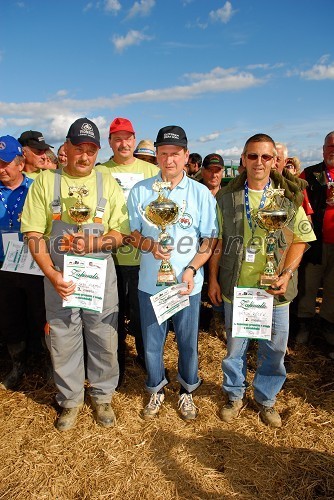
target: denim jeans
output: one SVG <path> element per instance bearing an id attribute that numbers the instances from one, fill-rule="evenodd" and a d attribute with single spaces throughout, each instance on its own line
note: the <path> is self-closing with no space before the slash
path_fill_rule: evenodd
<path id="1" fill-rule="evenodd" d="M 172 316 L 179 354 L 178 363 L 178 374 L 177 379 L 180 383 L 188 392 L 192 392 L 200 385 L 201 381 L 198 377 L 198 337 L 200 302 L 201 293 L 189 297 L 190 301 L 190 305 Z M 156 393 L 165 386 L 168 382 L 166 378 L 163 356 L 165 343 L 168 330 L 168 321 L 158 324 L 150 299 L 151 295 L 139 290 L 138 293 L 146 364 L 147 374 L 146 387 L 149 393 Z"/>
<path id="2" fill-rule="evenodd" d="M 257 367 L 253 382 L 254 397 L 257 402 L 265 406 L 270 407 L 274 406 L 276 400 L 276 396 L 281 389 L 286 379 L 286 372 L 284 364 L 284 358 L 288 341 L 289 325 L 289 304 L 273 308 L 272 333 L 272 337 L 270 341 L 264 340 L 258 340 Z M 223 375 L 223 390 L 232 401 L 242 399 L 247 387 L 246 377 L 247 371 L 247 352 L 249 343 L 249 339 L 245 338 L 232 338 L 232 324 L 233 304 L 225 302 L 225 321 L 227 336 L 227 354 L 222 363 Z"/>

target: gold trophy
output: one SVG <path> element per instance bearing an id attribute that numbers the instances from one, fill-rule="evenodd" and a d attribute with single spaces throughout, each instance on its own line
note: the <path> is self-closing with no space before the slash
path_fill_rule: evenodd
<path id="1" fill-rule="evenodd" d="M 79 195 L 73 207 L 69 207 L 69 214 L 72 219 L 77 223 L 78 227 L 78 232 L 82 232 L 82 223 L 86 222 L 89 218 L 91 210 L 89 207 L 84 204 L 82 198 L 89 195 L 89 191 L 85 185 L 79 187 L 75 186 L 69 186 L 69 196 L 74 196 L 74 194 Z"/>
<path id="2" fill-rule="evenodd" d="M 266 288 L 270 287 L 274 281 L 278 280 L 278 275 L 274 259 L 274 254 L 276 243 L 275 232 L 279 229 L 283 229 L 291 220 L 295 213 L 295 210 L 287 210 L 281 207 L 284 195 L 284 189 L 278 188 L 279 189 L 268 188 L 266 192 L 266 196 L 270 201 L 267 206 L 258 210 L 257 213 L 252 213 L 252 217 L 261 229 L 264 229 L 268 233 L 265 239 L 266 245 L 266 264 L 263 273 L 260 278 L 260 286 Z"/>
<path id="3" fill-rule="evenodd" d="M 158 241 L 162 246 L 166 247 L 171 236 L 166 231 L 167 226 L 176 222 L 179 216 L 179 209 L 176 203 L 164 196 L 163 191 L 164 188 L 170 188 L 172 182 L 160 181 L 155 181 L 152 186 L 153 190 L 158 193 L 158 198 L 150 203 L 145 209 L 144 215 L 146 219 L 159 228 L 161 232 L 158 237 Z M 157 286 L 166 285 L 172 285 L 177 283 L 176 274 L 169 261 L 163 259 L 158 272 L 157 281 Z"/>

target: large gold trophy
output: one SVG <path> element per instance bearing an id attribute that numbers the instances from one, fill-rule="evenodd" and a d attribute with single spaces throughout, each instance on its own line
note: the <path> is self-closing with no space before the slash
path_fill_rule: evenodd
<path id="1" fill-rule="evenodd" d="M 75 186 L 69 186 L 69 196 L 74 196 L 74 194 L 79 195 L 74 205 L 69 208 L 69 214 L 73 221 L 77 222 L 78 228 L 78 232 L 82 232 L 82 224 L 88 220 L 90 216 L 91 210 L 89 207 L 84 204 L 82 198 L 88 196 L 89 192 L 86 186 L 84 185 L 79 187 Z"/>
<path id="2" fill-rule="evenodd" d="M 260 277 L 260 286 L 266 288 L 270 287 L 278 278 L 277 267 L 276 269 L 274 254 L 276 243 L 275 233 L 278 229 L 282 229 L 288 225 L 295 213 L 295 210 L 287 210 L 281 207 L 284 195 L 284 189 L 278 188 L 279 189 L 268 188 L 266 192 L 266 196 L 270 201 L 266 207 L 259 209 L 256 213 L 252 213 L 252 217 L 259 227 L 263 229 L 268 233 L 265 240 L 266 244 L 266 263 L 263 274 Z"/>
<path id="3" fill-rule="evenodd" d="M 158 237 L 158 241 L 162 246 L 166 247 L 171 236 L 166 231 L 166 227 L 176 222 L 179 216 L 179 209 L 176 203 L 164 196 L 163 191 L 164 188 L 170 188 L 172 182 L 160 181 L 155 181 L 152 186 L 153 190 L 158 193 L 158 198 L 150 203 L 145 209 L 144 216 L 153 224 L 158 227 L 161 231 Z M 157 281 L 157 286 L 166 285 L 172 285 L 177 283 L 176 274 L 169 261 L 163 259 L 158 272 Z"/>

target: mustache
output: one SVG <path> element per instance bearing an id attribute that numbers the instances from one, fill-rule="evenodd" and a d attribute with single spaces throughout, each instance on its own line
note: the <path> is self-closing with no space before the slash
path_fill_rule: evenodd
<path id="1" fill-rule="evenodd" d="M 79 161 L 81 162 L 77 162 L 76 165 L 81 166 L 88 166 L 91 164 L 87 161 Z"/>

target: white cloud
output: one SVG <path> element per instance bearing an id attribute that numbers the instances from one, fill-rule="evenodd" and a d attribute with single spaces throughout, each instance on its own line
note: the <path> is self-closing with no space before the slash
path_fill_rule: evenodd
<path id="1" fill-rule="evenodd" d="M 118 14 L 118 13 L 121 9 L 121 5 L 119 1 L 120 0 L 105 0 L 105 4 L 104 8 L 106 11 L 111 12 L 114 14 Z"/>
<path id="2" fill-rule="evenodd" d="M 236 158 L 240 158 L 242 152 L 242 148 L 239 148 L 235 146 L 230 148 L 225 149 L 221 149 L 219 153 L 224 159 L 227 158 L 232 158 L 232 159 Z"/>
<path id="3" fill-rule="evenodd" d="M 83 9 L 83 12 L 87 12 L 92 9 L 94 5 L 92 4 L 94 3 L 90 2 L 88 4 L 87 3 Z"/>
<path id="4" fill-rule="evenodd" d="M 155 0 L 138 0 L 140 1 L 135 1 L 127 16 L 128 18 L 132 18 L 138 15 L 141 16 L 148 16 L 155 5 Z"/>
<path id="5" fill-rule="evenodd" d="M 329 65 L 318 63 L 320 64 L 316 64 L 309 70 L 301 72 L 300 75 L 303 79 L 312 80 L 317 80 L 334 79 L 334 63 L 328 64 Z"/>
<path id="6" fill-rule="evenodd" d="M 148 41 L 152 39 L 153 38 L 139 31 L 133 30 L 131 30 L 124 36 L 113 35 L 112 42 L 113 43 L 117 52 L 121 52 L 128 47 L 132 46 L 133 45 L 138 45 L 143 41 Z"/>
<path id="7" fill-rule="evenodd" d="M 231 17 L 237 12 L 232 9 L 232 4 L 228 1 L 226 1 L 223 7 L 220 8 L 214 11 L 211 11 L 209 14 L 210 19 L 215 22 L 215 21 L 219 21 L 225 24 L 229 22 L 231 18 Z"/>
<path id="8" fill-rule="evenodd" d="M 68 95 L 68 91 L 64 89 L 61 89 L 57 91 L 56 94 L 57 97 L 66 97 L 64 96 Z"/>
<path id="9" fill-rule="evenodd" d="M 214 132 L 207 135 L 203 136 L 201 136 L 198 140 L 199 142 L 204 143 L 208 142 L 213 141 L 219 138 L 221 134 L 220 132 Z"/>
<path id="10" fill-rule="evenodd" d="M 70 124 L 79 117 L 97 115 L 96 122 L 105 133 L 106 138 L 108 134 L 108 128 L 104 118 L 99 113 L 107 115 L 111 110 L 114 114 L 116 109 L 122 109 L 126 106 L 139 103 L 148 103 L 171 102 L 190 100 L 205 95 L 241 90 L 261 85 L 266 83 L 266 79 L 257 79 L 250 73 L 239 72 L 234 68 L 226 69 L 217 67 L 208 73 L 200 73 L 183 75 L 189 80 L 189 84 L 159 89 L 149 89 L 142 92 L 120 95 L 113 95 L 109 97 L 99 97 L 88 100 L 78 100 L 66 98 L 59 96 L 44 102 L 0 102 L 0 115 L 6 123 L 16 130 L 19 136 L 21 131 L 29 128 L 41 130 L 52 144 L 63 141 Z M 214 132 L 206 137 L 208 141 L 219 137 L 219 132 Z M 6 126 L 0 127 L 6 130 Z"/>

